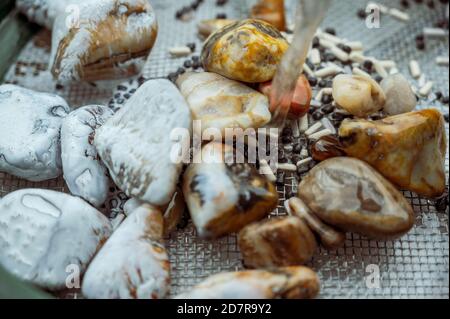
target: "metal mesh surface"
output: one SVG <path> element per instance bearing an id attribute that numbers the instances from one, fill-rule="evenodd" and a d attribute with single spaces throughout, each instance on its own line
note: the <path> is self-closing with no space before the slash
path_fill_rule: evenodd
<path id="1" fill-rule="evenodd" d="M 320 298 L 449 298 L 449 257 L 448 206 L 437 210 L 434 203 L 409 192 L 403 192 L 411 203 L 416 214 L 415 227 L 407 234 L 396 241 L 378 241 L 368 240 L 356 234 L 348 233 L 345 246 L 333 252 L 322 248 L 318 250 L 309 265 L 318 272 L 321 282 Z M 418 51 L 415 47 L 415 35 L 445 16 L 444 6 L 435 0 L 435 9 L 410 1 L 411 7 L 406 10 L 411 16 L 409 23 L 400 22 L 389 16 L 382 16 L 381 29 L 368 29 L 356 14 L 357 9 L 365 7 L 365 1 L 351 0 L 335 0 L 322 26 L 335 28 L 340 37 L 363 42 L 367 54 L 379 58 L 395 60 L 401 73 L 408 76 L 408 61 L 413 58 L 417 59 L 428 79 L 434 82 L 434 91 L 439 90 L 448 95 L 449 76 L 448 67 L 438 67 L 433 60 L 438 55 L 448 55 L 448 41 L 427 41 L 427 51 Z M 241 258 L 237 244 L 236 236 L 232 235 L 213 241 L 206 241 L 197 238 L 194 228 L 190 222 L 187 227 L 171 235 L 166 241 L 172 267 L 172 295 L 182 292 L 211 274 L 242 269 Z M 167 48 L 196 42 L 196 55 L 200 52 L 202 42 L 196 35 L 196 22 L 201 19 L 214 18 L 219 13 L 226 13 L 229 18 L 245 17 L 251 1 L 230 0 L 226 6 L 217 6 L 214 0 L 205 0 L 195 13 L 192 21 L 184 22 L 174 20 L 175 12 L 183 6 L 189 4 L 189 0 L 168 1 L 164 0 L 151 0 L 159 21 L 159 34 L 156 44 L 144 69 L 144 77 L 149 78 L 164 77 L 181 66 L 185 58 L 171 58 Z M 78 84 L 62 87 L 55 83 L 46 69 L 49 52 L 49 32 L 40 32 L 23 50 L 16 64 L 10 67 L 6 80 L 32 89 L 60 94 L 73 106 L 97 103 L 107 104 L 115 93 L 116 83 L 105 83 L 100 85 Z M 62 178 L 40 183 L 33 183 L 0 173 L 0 197 L 12 191 L 27 187 L 39 187 L 68 192 Z M 278 188 L 280 199 L 278 208 L 272 215 L 285 214 L 283 203 L 286 197 L 296 193 L 298 181 L 294 175 L 287 175 L 284 186 Z M 114 214 L 121 210 L 125 198 L 119 190 L 111 189 L 111 197 L 103 211 Z M 373 264 L 380 268 L 380 288 L 367 288 L 366 281 L 368 274 L 366 267 Z M 448 106 L 434 101 L 432 93 L 428 101 L 421 101 L 419 108 L 433 106 L 448 114 Z M 379 1 L 390 6 L 400 7 L 398 1 Z M 128 87 L 137 86 L 137 80 L 128 81 Z M 448 157 L 447 153 L 446 170 L 448 177 Z"/>

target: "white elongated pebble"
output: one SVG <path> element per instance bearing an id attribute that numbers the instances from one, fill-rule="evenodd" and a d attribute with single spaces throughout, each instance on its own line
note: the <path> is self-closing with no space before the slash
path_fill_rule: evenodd
<path id="1" fill-rule="evenodd" d="M 325 77 L 332 75 L 334 75 L 340 72 L 340 69 L 336 68 L 334 65 L 330 65 L 316 71 L 315 72 L 315 76 L 320 78 Z"/>
<path id="2" fill-rule="evenodd" d="M 309 66 L 305 63 L 303 66 L 303 69 L 307 74 L 308 75 L 312 77 L 316 76 L 315 75 L 314 73 Z"/>
<path id="3" fill-rule="evenodd" d="M 313 161 L 313 158 L 312 157 L 308 157 L 306 158 L 305 158 L 301 160 L 299 160 L 296 164 L 297 167 L 302 167 L 308 164 Z"/>
<path id="4" fill-rule="evenodd" d="M 401 21 L 406 22 L 410 20 L 410 18 L 409 14 L 405 12 L 395 8 L 390 8 L 388 12 L 391 16 Z"/>
<path id="5" fill-rule="evenodd" d="M 396 62 L 392 60 L 379 60 L 380 65 L 386 69 L 390 69 L 396 67 Z"/>
<path id="6" fill-rule="evenodd" d="M 418 61 L 414 60 L 411 60 L 409 63 L 409 69 L 412 77 L 413 77 L 417 79 L 421 76 L 421 69 L 419 64 Z"/>
<path id="7" fill-rule="evenodd" d="M 181 94 L 172 83 L 164 79 L 146 81 L 134 94 L 120 110 L 116 113 L 102 126 L 97 130 L 94 142 L 98 152 L 103 161 L 108 168 L 111 176 L 117 186 L 129 196 L 157 205 L 163 205 L 168 203 L 172 197 L 183 164 L 171 155 L 172 149 L 179 143 L 174 140 L 172 134 L 174 129 L 190 130 L 192 121 L 188 105 Z"/>
<path id="8" fill-rule="evenodd" d="M 412 111 L 415 107 L 417 102 L 415 95 L 407 79 L 401 74 L 397 73 L 398 74 L 390 75 L 381 81 L 380 85 L 383 91 L 386 96 L 386 101 L 384 107 L 385 112 L 390 115 L 394 115 L 408 112 Z"/>
<path id="9" fill-rule="evenodd" d="M 343 62 L 345 62 L 349 60 L 349 54 L 344 51 L 338 47 L 337 46 L 333 46 L 331 49 L 331 53 L 333 53 L 337 58 Z"/>
<path id="10" fill-rule="evenodd" d="M 298 122 L 297 120 L 293 120 L 292 122 L 291 120 L 291 126 L 290 124 L 293 134 L 293 136 L 297 138 L 300 137 L 300 134 Z"/>
<path id="11" fill-rule="evenodd" d="M 427 81 L 419 90 L 419 94 L 426 97 L 427 96 L 429 95 L 431 91 L 433 86 L 433 82 L 431 81 Z"/>
<path id="12" fill-rule="evenodd" d="M 274 182 L 276 181 L 276 177 L 273 172 L 266 160 L 262 159 L 261 161 L 260 159 L 260 174 L 265 175 L 265 176 L 269 181 Z"/>
<path id="13" fill-rule="evenodd" d="M 61 174 L 60 131 L 62 120 L 71 110 L 64 99 L 56 95 L 37 92 L 9 84 L 0 85 L 0 171 L 4 172 L 32 181 L 42 181 L 57 177 Z"/>
<path id="14" fill-rule="evenodd" d="M 161 212 L 156 208 L 148 204 L 141 204 L 120 225 L 95 257 L 87 270 L 83 279 L 82 292 L 85 297 L 93 299 L 157 299 L 165 297 L 169 291 L 170 281 L 170 266 L 167 253 L 162 243 L 162 238 L 164 225 Z"/>
<path id="15" fill-rule="evenodd" d="M 317 122 L 314 124 L 305 131 L 305 135 L 308 136 L 316 132 L 322 127 L 322 123 L 321 122 Z"/>
<path id="16" fill-rule="evenodd" d="M 93 144 L 96 129 L 105 123 L 113 114 L 112 110 L 104 106 L 98 105 L 90 105 L 78 109 L 70 113 L 63 121 L 61 129 L 61 154 L 63 170 L 63 175 L 70 191 L 73 195 L 81 197 L 93 205 L 99 207 L 105 202 L 108 190 L 109 179 L 107 175 L 107 170 L 101 161 Z"/>
<path id="17" fill-rule="evenodd" d="M 186 46 L 180 46 L 178 47 L 173 47 L 169 49 L 169 52 L 171 56 L 176 57 L 182 57 L 190 55 L 192 53 L 190 48 Z"/>
<path id="18" fill-rule="evenodd" d="M 112 231 L 110 223 L 106 217 L 81 199 L 70 195 L 49 190 L 35 189 L 24 189 L 10 193 L 0 200 L 0 256 L 0 264 L 19 278 L 50 290 L 58 290 L 65 287 L 68 274 L 67 269 L 75 269 L 82 275 L 91 259 Z"/>
<path id="19" fill-rule="evenodd" d="M 277 166 L 278 169 L 286 171 L 296 171 L 296 166 L 295 164 L 283 163 L 278 163 Z"/>
<path id="20" fill-rule="evenodd" d="M 363 54 L 359 52 L 354 52 L 354 51 L 350 53 L 349 58 L 353 61 L 360 63 L 364 62 L 366 58 Z"/>
<path id="21" fill-rule="evenodd" d="M 363 46 L 362 42 L 358 41 L 348 41 L 350 42 L 345 42 L 345 45 L 351 48 L 353 52 L 354 51 L 361 51 L 363 50 Z"/>
<path id="22" fill-rule="evenodd" d="M 316 64 L 314 65 L 319 65 L 321 63 L 321 59 L 319 50 L 315 48 L 310 51 L 310 59 L 311 63 Z"/>
<path id="23" fill-rule="evenodd" d="M 435 60 L 436 64 L 438 64 L 440 66 L 448 66 L 449 64 L 449 58 L 448 56 L 444 57 L 446 56 L 437 56 Z"/>
<path id="24" fill-rule="evenodd" d="M 308 121 L 308 114 L 306 114 L 300 118 L 299 123 L 299 130 L 302 134 L 303 133 L 307 130 L 309 126 Z"/>
<path id="25" fill-rule="evenodd" d="M 269 122 L 271 118 L 271 114 L 269 110 L 269 100 L 265 95 L 239 82 L 228 79 L 216 73 L 204 72 L 187 72 L 178 78 L 177 84 L 182 94 L 188 103 L 194 120 L 201 120 L 202 130 L 212 128 L 221 130 L 224 136 L 226 128 L 258 128 L 263 126 Z"/>
<path id="26" fill-rule="evenodd" d="M 423 28 L 423 35 L 424 33 L 425 37 L 434 38 L 447 38 L 448 36 L 448 35 L 445 29 L 439 28 L 434 28 L 427 27 Z"/>
<path id="27" fill-rule="evenodd" d="M 321 119 L 321 122 L 324 127 L 330 130 L 332 134 L 334 134 L 336 133 L 336 129 L 329 119 L 326 117 L 325 117 Z"/>
<path id="28" fill-rule="evenodd" d="M 315 141 L 313 140 L 317 140 L 324 136 L 331 135 L 332 133 L 332 131 L 330 129 L 326 128 L 322 130 L 312 134 L 308 136 L 309 139 Z"/>

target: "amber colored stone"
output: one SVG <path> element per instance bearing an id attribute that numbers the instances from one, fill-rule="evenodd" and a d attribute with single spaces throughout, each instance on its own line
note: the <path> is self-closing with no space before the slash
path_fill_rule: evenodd
<path id="1" fill-rule="evenodd" d="M 259 19 L 269 23 L 276 27 L 280 31 L 286 31 L 286 26 L 285 9 L 284 0 L 260 0 L 252 7 L 251 12 L 251 18 Z"/>
<path id="2" fill-rule="evenodd" d="M 328 135 L 319 139 L 311 145 L 311 154 L 314 160 L 319 161 L 323 161 L 329 158 L 341 156 L 344 156 L 345 154 L 339 141 L 337 137 L 333 135 Z"/>

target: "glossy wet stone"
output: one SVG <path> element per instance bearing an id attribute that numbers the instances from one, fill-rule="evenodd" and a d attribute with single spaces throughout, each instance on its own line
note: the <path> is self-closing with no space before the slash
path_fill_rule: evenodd
<path id="1" fill-rule="evenodd" d="M 92 258 L 112 232 L 112 228 L 107 218 L 80 198 L 50 190 L 36 189 L 24 189 L 7 194 L 0 201 L 0 264 L 13 274 L 19 278 L 50 290 L 58 290 L 66 288 L 66 278 L 75 271 L 79 274 L 83 274 Z"/>
<path id="2" fill-rule="evenodd" d="M 61 129 L 61 154 L 63 170 L 63 175 L 70 191 L 73 195 L 81 197 L 93 205 L 97 207 L 101 206 L 105 201 L 108 193 L 109 180 L 107 170 L 99 158 L 96 148 L 93 144 L 96 130 L 106 122 L 113 114 L 112 110 L 104 106 L 98 105 L 91 105 L 76 109 L 64 118 Z"/>
<path id="3" fill-rule="evenodd" d="M 280 218 L 273 218 L 248 225 L 240 231 L 238 239 L 239 248 L 243 258 L 244 266 L 251 268 L 267 268 L 279 266 L 288 266 L 304 264 L 309 261 L 317 248 L 317 244 L 314 235 L 306 224 L 300 219 L 296 217 L 284 217 Z"/>
<path id="4" fill-rule="evenodd" d="M 335 101 L 339 106 L 351 114 L 360 117 L 366 117 L 382 109 L 385 103 L 385 95 L 378 83 L 372 79 L 364 76 L 344 74 L 340 74 L 333 79 L 333 89 L 332 94 Z"/>
<path id="5" fill-rule="evenodd" d="M 170 266 L 167 253 L 162 242 L 164 224 L 161 212 L 156 208 L 148 204 L 139 204 L 122 223 L 105 244 L 92 261 L 83 279 L 82 290 L 83 295 L 88 298 L 103 299 L 157 299 L 165 297 L 169 290 L 170 282 Z"/>
<path id="6" fill-rule="evenodd" d="M 185 129 L 189 132 L 191 125 L 191 117 L 188 105 L 176 87 L 168 80 L 160 79 L 146 81 L 126 103 L 122 108 L 118 111 L 102 126 L 96 132 L 94 143 L 101 158 L 108 168 L 111 176 L 118 187 L 130 197 L 135 197 L 143 201 L 157 205 L 166 205 L 170 200 L 175 190 L 183 164 L 173 159 L 171 153 L 172 149 L 177 142 L 171 138 L 173 129 Z"/>
<path id="7" fill-rule="evenodd" d="M 260 20 L 256 20 L 248 19 L 231 24 L 213 33 L 207 40 L 204 45 L 201 56 L 204 68 L 207 71 L 214 72 L 235 80 L 253 83 L 269 81 L 274 77 L 277 65 L 281 59 L 288 46 L 287 42 L 278 30 L 269 24 Z"/>
<path id="8" fill-rule="evenodd" d="M 269 270 L 251 270 L 216 274 L 206 279 L 189 291 L 180 295 L 176 296 L 176 299 L 272 299 L 276 298 L 289 299 L 306 299 L 316 297 L 320 289 L 320 283 L 317 274 L 309 268 L 302 266 L 296 266 L 292 267 L 276 268 Z"/>
<path id="9" fill-rule="evenodd" d="M 194 120 L 201 120 L 202 130 L 210 128 L 217 128 L 225 135 L 225 128 L 258 128 L 263 126 L 269 122 L 271 118 L 268 99 L 262 94 L 239 82 L 228 79 L 218 74 L 207 72 L 193 73 L 195 72 L 187 72 L 179 77 L 177 81 L 178 87 L 188 103 Z"/>
<path id="10" fill-rule="evenodd" d="M 426 109 L 388 117 L 377 121 L 355 120 L 348 119 L 343 121 L 339 129 L 339 138 L 347 155 L 364 160 L 371 165 L 392 182 L 403 189 L 410 190 L 427 197 L 437 197 L 445 191 L 445 155 L 447 151 L 447 146 L 444 121 L 442 114 L 437 109 Z"/>
<path id="11" fill-rule="evenodd" d="M 299 185 L 298 195 L 311 210 L 322 220 L 345 231 L 355 232 L 373 238 L 386 239 L 400 236 L 410 230 L 414 223 L 414 213 L 410 205 L 399 191 L 388 181 L 366 163 L 358 159 L 347 157 L 337 157 L 323 161 L 316 166 L 304 177 Z"/>
<path id="12" fill-rule="evenodd" d="M 261 219 L 266 216 L 277 206 L 278 196 L 275 186 L 248 164 L 232 163 L 234 151 L 232 147 L 222 144 L 213 142 L 206 145 L 202 148 L 202 163 L 197 156 L 187 169 L 183 178 L 183 193 L 193 221 L 199 236 L 211 238 L 219 237 L 226 234 L 238 231 L 247 224 Z"/>
<path id="13" fill-rule="evenodd" d="M 61 173 L 61 162 L 60 131 L 63 118 L 70 112 L 70 108 L 64 99 L 56 95 L 29 90 L 15 85 L 6 84 L 0 86 L 0 171 L 32 181 L 42 181 L 58 177 Z"/>

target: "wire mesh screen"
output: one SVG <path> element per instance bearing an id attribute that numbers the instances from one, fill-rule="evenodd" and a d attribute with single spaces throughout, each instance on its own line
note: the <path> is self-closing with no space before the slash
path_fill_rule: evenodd
<path id="1" fill-rule="evenodd" d="M 308 265 L 318 272 L 321 281 L 320 298 L 449 298 L 449 265 L 448 206 L 440 207 L 439 202 L 423 199 L 410 192 L 404 192 L 405 196 L 411 203 L 416 214 L 415 227 L 400 239 L 392 241 L 376 241 L 366 239 L 356 234 L 348 233 L 344 246 L 332 252 L 321 247 Z M 428 79 L 434 81 L 434 91 L 439 90 L 448 95 L 449 68 L 436 65 L 435 57 L 439 55 L 448 56 L 448 39 L 428 41 L 426 50 L 420 51 L 415 48 L 415 37 L 425 26 L 429 26 L 445 17 L 445 6 L 434 0 L 434 8 L 412 1 L 406 10 L 412 19 L 407 23 L 382 15 L 380 29 L 368 29 L 357 15 L 357 10 L 365 7 L 366 1 L 350 0 L 334 0 L 322 27 L 334 27 L 340 37 L 360 41 L 364 44 L 366 55 L 395 60 L 401 73 L 409 77 L 408 64 L 410 59 L 417 59 Z M 218 14 L 225 14 L 230 18 L 241 18 L 247 16 L 251 1 L 230 0 L 225 6 L 218 6 L 215 0 L 205 0 L 194 13 L 190 21 L 175 20 L 176 11 L 189 4 L 189 0 L 168 1 L 164 0 L 151 0 L 159 21 L 159 35 L 155 46 L 145 66 L 143 75 L 146 79 L 164 77 L 181 67 L 185 58 L 171 58 L 167 48 L 196 43 L 195 54 L 199 55 L 203 41 L 198 38 L 196 26 L 199 20 L 213 18 Z M 213 241 L 208 241 L 197 238 L 194 226 L 190 222 L 186 227 L 172 234 L 166 241 L 172 269 L 171 295 L 183 292 L 211 274 L 242 269 L 242 264 L 235 234 Z M 49 32 L 43 30 L 25 47 L 7 74 L 6 81 L 37 90 L 57 93 L 63 97 L 73 106 L 100 103 L 116 107 L 124 102 L 123 92 L 115 89 L 118 83 L 111 82 L 93 85 L 85 83 L 62 86 L 53 81 L 47 68 L 50 46 Z M 24 187 L 38 187 L 68 192 L 62 178 L 40 183 L 31 183 L 0 172 L 0 196 Z M 284 215 L 284 199 L 296 194 L 298 181 L 296 174 L 285 173 L 284 185 L 278 185 L 279 206 L 271 215 Z M 126 196 L 117 189 L 112 187 L 110 199 L 102 209 L 113 216 L 122 209 Z M 377 265 L 380 270 L 380 287 L 368 288 L 368 265 Z M 439 108 L 443 114 L 448 114 L 448 106 L 435 101 L 432 93 L 427 101 L 422 99 L 418 108 L 431 107 Z M 123 83 L 129 90 L 137 87 L 138 79 L 132 79 Z M 400 1 L 379 1 L 393 7 L 400 7 Z M 295 1 L 288 1 L 288 14 L 292 15 Z M 448 177 L 448 156 L 447 152 L 446 171 Z M 76 292 L 65 296 L 79 296 Z"/>

